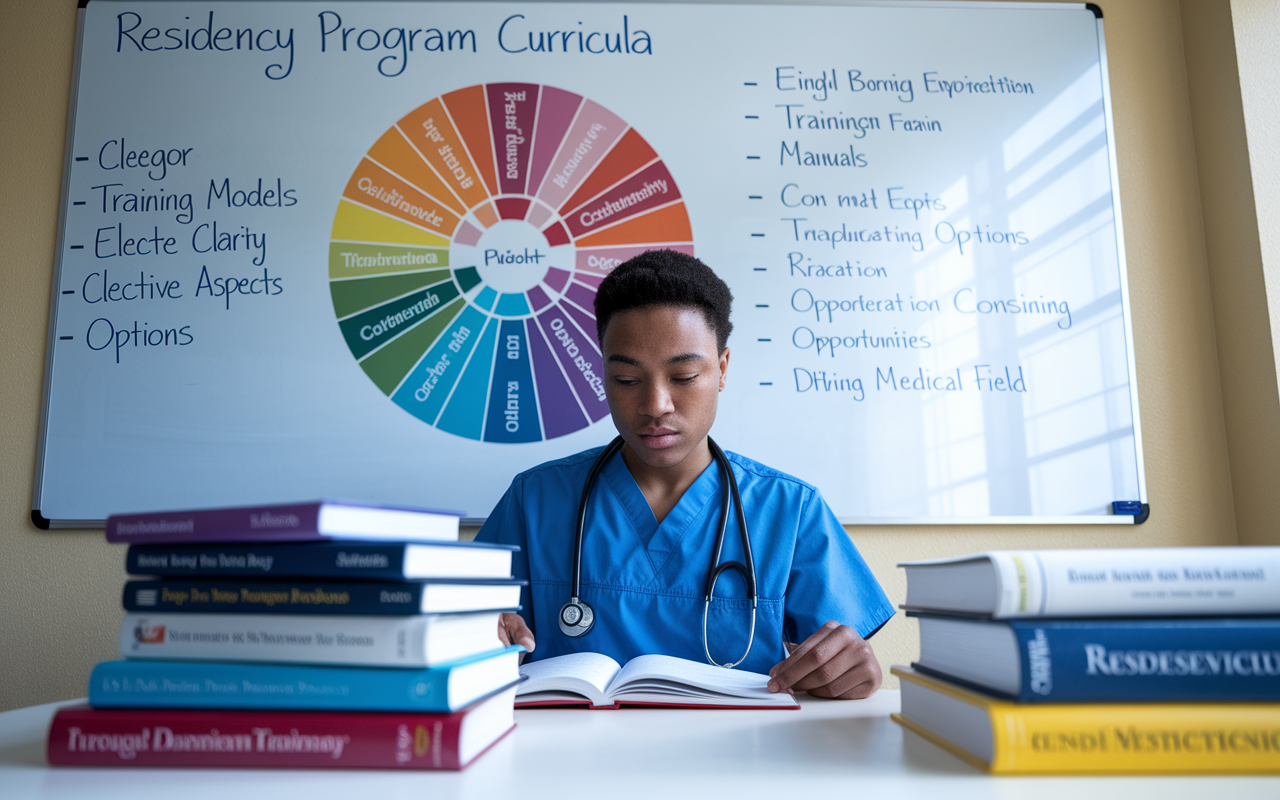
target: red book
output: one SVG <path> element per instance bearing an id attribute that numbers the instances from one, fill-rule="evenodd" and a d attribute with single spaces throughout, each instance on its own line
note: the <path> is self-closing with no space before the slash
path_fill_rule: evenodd
<path id="1" fill-rule="evenodd" d="M 296 712 L 292 711 L 199 711 L 160 709 L 92 709 L 85 705 L 62 709 L 54 716 L 49 735 L 47 755 L 51 765 L 103 766 L 357 768 L 462 769 L 514 728 L 514 686 L 453 714 Z"/>

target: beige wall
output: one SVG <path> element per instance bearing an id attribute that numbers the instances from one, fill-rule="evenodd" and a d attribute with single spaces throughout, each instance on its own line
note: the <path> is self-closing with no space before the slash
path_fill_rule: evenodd
<path id="1" fill-rule="evenodd" d="M 1280 4 L 1270 0 L 1232 0 L 1231 7 L 1237 55 L 1241 66 L 1239 85 L 1248 140 L 1253 192 L 1256 196 L 1258 218 L 1273 221 L 1280 212 L 1280 88 L 1275 85 L 1276 65 L 1280 63 Z M 1259 231 L 1260 249 L 1265 276 L 1266 294 L 1270 307 L 1271 330 L 1280 330 L 1280 226 L 1265 226 Z"/>
<path id="2" fill-rule="evenodd" d="M 1280 542 L 1263 524 L 1272 471 L 1250 481 L 1237 476 L 1259 465 L 1271 469 L 1265 453 L 1234 455 L 1250 441 L 1246 418 L 1260 418 L 1280 432 L 1272 351 L 1256 291 L 1264 283 L 1255 266 L 1280 264 L 1238 237 L 1237 220 L 1202 215 L 1200 190 L 1233 193 L 1241 182 L 1243 136 L 1229 124 L 1201 124 L 1219 111 L 1212 87 L 1235 84 L 1222 15 L 1207 14 L 1207 34 L 1192 26 L 1201 10 L 1173 2 L 1113 0 L 1104 4 L 1126 240 L 1151 520 L 1139 527 L 1026 527 L 952 526 L 859 528 L 851 532 L 896 604 L 906 589 L 897 561 L 996 548 L 1082 546 L 1086 547 L 1236 544 L 1238 518 L 1251 520 L 1248 542 Z M 124 551 L 105 546 L 100 532 L 38 532 L 29 517 L 75 16 L 73 0 L 6 0 L 0 4 L 0 125 L 0 295 L 3 299 L 0 398 L 0 620 L 0 709 L 82 695 L 91 664 L 114 655 Z M 873 640 L 882 663 L 907 663 L 915 654 L 915 626 L 899 616 Z M 1236 306 L 1217 302 L 1215 291 L 1254 300 L 1247 315 L 1232 321 Z M 1230 435 L 1223 402 L 1240 406 Z M 1270 366 L 1267 376 L 1249 378 L 1260 357 Z M 1231 364 L 1232 381 L 1219 379 L 1219 362 Z M 1215 150 L 1196 145 L 1215 136 Z M 1231 272 L 1237 262 L 1250 275 Z M 1216 183 L 1221 168 L 1232 174 Z"/>
<path id="3" fill-rule="evenodd" d="M 1280 306 L 1280 293 L 1275 276 L 1264 276 L 1258 219 L 1275 219 L 1266 213 L 1266 205 L 1276 205 L 1277 197 L 1258 188 L 1256 205 L 1246 116 L 1241 97 L 1242 85 L 1261 84 L 1268 91 L 1272 69 L 1264 73 L 1237 72 L 1236 35 L 1241 26 L 1233 27 L 1232 4 L 1218 0 L 1183 0 L 1181 6 L 1188 84 L 1216 333 L 1219 370 L 1239 544 L 1275 542 L 1275 520 L 1280 519 L 1280 493 L 1271 489 L 1280 484 L 1280 405 L 1271 332 L 1280 330 L 1273 315 Z M 1258 70 L 1276 62 L 1274 52 L 1255 57 Z M 1280 276 L 1279 249 L 1272 256 L 1273 267 Z M 1280 187 L 1279 174 L 1272 178 L 1273 187 Z M 1278 4 L 1266 3 L 1267 8 L 1280 9 Z M 1262 235 L 1277 235 L 1263 228 Z M 1280 14 L 1270 15 L 1280 24 Z"/>

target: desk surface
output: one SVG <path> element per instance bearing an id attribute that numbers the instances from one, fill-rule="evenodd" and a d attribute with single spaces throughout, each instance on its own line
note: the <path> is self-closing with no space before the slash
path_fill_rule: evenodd
<path id="1" fill-rule="evenodd" d="M 887 716 L 899 706 L 898 691 L 882 691 L 866 701 L 826 701 L 802 697 L 801 711 L 627 710 L 546 709 L 517 711 L 517 729 L 463 773 L 440 772 L 69 768 L 51 769 L 45 765 L 44 740 L 57 703 L 0 713 L 0 795 L 16 798 L 165 798 L 243 800 L 257 797 L 362 800 L 512 797 L 527 800 L 591 797 L 660 800 L 800 797 L 809 800 L 857 795 L 875 798 L 1034 798 L 1038 800 L 1101 800 L 1150 796 L 1168 800 L 1227 796 L 1234 800 L 1280 797 L 1280 777 L 989 777 L 896 725 Z"/>

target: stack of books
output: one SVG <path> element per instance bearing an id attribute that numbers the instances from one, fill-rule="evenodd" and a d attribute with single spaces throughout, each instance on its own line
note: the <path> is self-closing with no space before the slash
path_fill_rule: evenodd
<path id="1" fill-rule="evenodd" d="M 50 729 L 48 751 L 50 764 L 461 769 L 514 728 L 514 703 L 521 647 L 502 647 L 497 634 L 500 612 L 518 609 L 522 582 L 511 579 L 512 547 L 458 542 L 458 513 L 325 502 L 296 505 L 111 516 L 107 530 L 108 541 L 129 544 L 127 572 L 148 578 L 127 581 L 124 590 L 125 619 L 119 633 L 120 660 L 97 664 L 90 678 L 88 705 L 59 710 Z"/>
<path id="2" fill-rule="evenodd" d="M 974 765 L 994 773 L 1280 773 L 1280 548 L 1274 547 L 996 551 L 943 560 L 907 563 L 907 612 L 920 620 L 920 658 L 911 668 L 893 667 L 901 682 L 902 710 L 895 721 Z"/>

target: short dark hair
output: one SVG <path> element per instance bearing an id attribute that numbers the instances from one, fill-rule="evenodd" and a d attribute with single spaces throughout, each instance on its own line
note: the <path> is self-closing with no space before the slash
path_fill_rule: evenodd
<path id="1" fill-rule="evenodd" d="M 601 344 L 611 317 L 618 312 L 656 306 L 676 306 L 699 310 L 716 337 L 719 351 L 723 351 L 733 327 L 730 318 L 732 295 L 724 281 L 699 259 L 678 251 L 664 249 L 647 251 L 630 259 L 617 267 L 600 283 L 594 302 L 598 338 Z"/>

